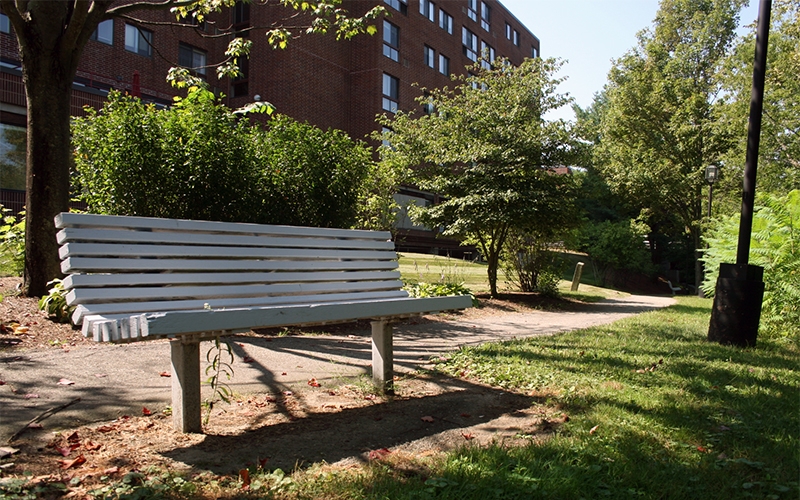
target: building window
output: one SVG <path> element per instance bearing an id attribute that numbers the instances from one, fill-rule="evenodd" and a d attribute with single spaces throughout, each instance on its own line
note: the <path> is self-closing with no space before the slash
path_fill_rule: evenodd
<path id="1" fill-rule="evenodd" d="M 429 115 L 434 114 L 435 110 L 435 107 L 432 102 L 428 101 L 427 101 L 422 105 L 423 109 L 423 113 L 427 115 Z"/>
<path id="2" fill-rule="evenodd" d="M 431 22 L 435 22 L 435 4 L 429 0 L 420 0 L 420 13 L 424 16 L 428 18 Z"/>
<path id="3" fill-rule="evenodd" d="M 512 38 L 512 28 L 510 24 L 506 23 L 505 26 L 505 35 L 508 40 L 511 40 Z"/>
<path id="4" fill-rule="evenodd" d="M 25 191 L 26 187 L 26 155 L 27 133 L 25 127 L 0 123 L 0 186 L 4 190 L 10 190 Z"/>
<path id="5" fill-rule="evenodd" d="M 490 31 L 491 13 L 491 7 L 485 2 L 481 2 L 481 24 L 482 28 L 486 31 Z"/>
<path id="6" fill-rule="evenodd" d="M 383 55 L 395 61 L 399 61 L 399 28 L 388 21 L 384 20 L 383 27 L 383 38 L 384 42 L 383 47 Z"/>
<path id="7" fill-rule="evenodd" d="M 446 76 L 450 76 L 450 67 L 449 69 L 450 62 L 449 58 L 439 53 L 439 72 Z"/>
<path id="8" fill-rule="evenodd" d="M 407 0 L 384 0 L 384 2 L 403 14 L 407 14 Z"/>
<path id="9" fill-rule="evenodd" d="M 385 126 L 383 126 L 381 131 L 382 133 L 382 137 L 381 142 L 382 146 L 384 146 L 390 148 L 392 147 L 391 143 L 389 139 L 387 139 L 388 135 L 394 131 L 390 128 Z"/>
<path id="10" fill-rule="evenodd" d="M 534 58 L 538 57 L 539 55 L 539 51 L 537 47 L 536 46 L 532 46 L 531 53 L 531 57 Z"/>
<path id="11" fill-rule="evenodd" d="M 5 33 L 9 33 L 11 32 L 10 21 L 8 17 L 4 14 L 0 14 L 0 32 Z"/>
<path id="12" fill-rule="evenodd" d="M 152 53 L 152 32 L 126 23 L 125 28 L 125 49 L 143 56 L 151 57 Z"/>
<path id="13" fill-rule="evenodd" d="M 90 38 L 92 40 L 98 41 L 109 45 L 113 45 L 113 33 L 114 21 L 111 19 L 100 22 L 95 30 L 92 34 Z"/>
<path id="14" fill-rule="evenodd" d="M 384 73 L 383 76 L 383 86 L 382 90 L 383 94 L 382 105 L 382 109 L 389 112 L 394 113 L 397 111 L 399 98 L 399 80 L 391 75 Z"/>
<path id="15" fill-rule="evenodd" d="M 514 30 L 513 35 L 513 41 L 514 45 L 519 46 L 520 44 L 520 39 L 519 32 L 516 30 Z"/>
<path id="16" fill-rule="evenodd" d="M 468 0 L 468 12 L 467 12 L 470 19 L 474 21 L 477 21 L 477 6 L 478 0 Z"/>
<path id="17" fill-rule="evenodd" d="M 482 60 L 481 65 L 483 68 L 488 70 L 491 69 L 491 62 L 495 60 L 496 56 L 495 49 L 486 43 L 485 41 L 481 40 L 481 52 Z"/>
<path id="18" fill-rule="evenodd" d="M 232 23 L 234 26 L 239 25 L 249 25 L 250 21 L 250 2 L 245 2 L 241 1 L 237 1 L 231 11 L 232 13 Z"/>
<path id="19" fill-rule="evenodd" d="M 425 44 L 424 49 L 424 59 L 425 65 L 431 68 L 435 68 L 435 50 Z"/>
<path id="20" fill-rule="evenodd" d="M 478 57 L 478 38 L 475 34 L 465 27 L 462 27 L 462 41 L 464 53 L 469 59 L 473 61 L 477 61 Z"/>
<path id="21" fill-rule="evenodd" d="M 239 68 L 240 72 L 239 76 L 233 78 L 232 85 L 232 98 L 249 96 L 249 83 L 248 79 L 249 75 L 249 58 L 243 58 L 239 60 Z"/>
<path id="22" fill-rule="evenodd" d="M 183 67 L 190 69 L 200 75 L 206 75 L 206 54 L 205 52 L 184 43 L 179 43 L 179 59 L 178 64 Z"/>
<path id="23" fill-rule="evenodd" d="M 448 34 L 453 34 L 453 17 L 441 9 L 439 11 L 439 24 L 440 28 L 444 29 Z"/>

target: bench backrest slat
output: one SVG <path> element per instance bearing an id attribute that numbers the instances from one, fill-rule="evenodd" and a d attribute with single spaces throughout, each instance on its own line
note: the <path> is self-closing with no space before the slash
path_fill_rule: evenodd
<path id="1" fill-rule="evenodd" d="M 68 289 L 79 287 L 83 288 L 129 286 L 138 286 L 212 284 L 264 283 L 302 282 L 357 281 L 397 280 L 401 277 L 399 271 L 353 271 L 343 272 L 339 271 L 321 272 L 268 272 L 264 273 L 252 272 L 229 273 L 219 272 L 195 273 L 146 273 L 136 274 L 132 273 L 112 274 L 71 274 L 64 279 L 64 286 Z"/>
<path id="2" fill-rule="evenodd" d="M 202 257 L 247 258 L 304 259 L 349 259 L 372 260 L 391 260 L 396 258 L 395 250 L 355 250 L 320 248 L 316 249 L 265 247 L 194 246 L 182 245 L 136 244 L 118 244 L 94 242 L 92 243 L 66 243 L 60 249 L 60 258 L 65 258 L 69 255 L 79 255 L 87 257 L 104 257 L 108 256 L 121 257 Z"/>
<path id="3" fill-rule="evenodd" d="M 131 259 L 97 258 L 69 257 L 61 261 L 61 270 L 66 274 L 86 271 L 96 273 L 133 271 L 137 272 L 146 271 L 225 271 L 304 271 L 391 270 L 397 268 L 397 263 L 393 261 L 372 261 L 352 260 L 348 261 L 326 260 L 283 261 L 279 260 L 234 260 L 188 259 L 161 259 L 153 258 Z"/>

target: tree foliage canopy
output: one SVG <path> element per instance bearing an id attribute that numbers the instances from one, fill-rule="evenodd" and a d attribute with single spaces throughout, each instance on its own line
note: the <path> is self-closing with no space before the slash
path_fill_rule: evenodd
<path id="1" fill-rule="evenodd" d="M 416 207 L 411 216 L 431 227 L 441 226 L 444 234 L 465 238 L 478 246 L 489 264 L 489 280 L 492 294 L 496 295 L 497 266 L 501 251 L 511 228 L 545 235 L 569 224 L 572 216 L 573 183 L 570 175 L 557 175 L 552 167 L 571 165 L 573 136 L 568 124 L 561 120 L 548 121 L 543 118 L 547 112 L 568 104 L 571 98 L 556 91 L 561 79 L 554 77 L 561 64 L 555 60 L 527 59 L 518 68 L 501 59 L 491 62 L 491 67 L 487 69 L 478 64 L 471 68 L 471 75 L 458 78 L 455 88 L 426 90 L 420 101 L 434 111 L 418 118 L 411 113 L 398 112 L 393 118 L 384 117 L 381 123 L 392 130 L 383 136 L 389 145 L 382 148 L 383 160 L 409 170 L 412 180 L 421 188 L 438 194 L 443 198 L 441 203 L 428 207 Z"/>

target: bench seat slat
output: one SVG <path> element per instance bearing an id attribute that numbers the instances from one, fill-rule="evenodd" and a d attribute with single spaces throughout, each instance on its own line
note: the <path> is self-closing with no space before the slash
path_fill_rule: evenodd
<path id="1" fill-rule="evenodd" d="M 99 288 L 73 289 L 67 295 L 67 304 L 72 305 L 114 301 L 129 302 L 156 298 L 162 300 L 188 299 L 233 298 L 285 295 L 307 295 L 337 291 L 348 292 L 398 289 L 402 287 L 402 281 L 357 281 L 351 282 L 304 283 L 290 283 L 270 285 L 251 284 L 247 285 L 242 284 L 225 286 L 188 286 Z"/>
<path id="2" fill-rule="evenodd" d="M 77 287 L 107 287 L 163 285 L 210 284 L 261 283 L 304 282 L 395 280 L 400 279 L 400 271 L 342 271 L 320 272 L 279 272 L 259 273 L 253 272 L 241 273 L 217 273 L 213 272 L 197 273 L 154 273 L 132 274 L 72 274 L 66 277 L 63 281 L 64 288 L 68 290 Z"/>
<path id="3" fill-rule="evenodd" d="M 339 293 L 321 294 L 306 296 L 283 296 L 197 300 L 151 301 L 78 305 L 72 316 L 73 323 L 77 325 L 81 324 L 86 316 L 93 314 L 117 314 L 128 315 L 148 312 L 184 310 L 203 310 L 206 305 L 212 309 L 254 307 L 266 307 L 276 305 L 304 303 L 316 303 L 365 300 L 372 299 L 408 298 L 408 293 L 402 290 L 388 290 L 386 291 L 374 291 L 366 293 Z"/>
<path id="4" fill-rule="evenodd" d="M 92 336 L 99 341 L 120 341 L 123 334 L 133 337 L 164 337 L 212 331 L 246 331 L 251 329 L 338 322 L 414 315 L 470 307 L 471 301 L 470 296 L 452 296 L 448 297 L 379 299 L 373 298 L 360 301 L 333 302 L 318 304 L 296 304 L 277 307 L 254 307 L 239 309 L 161 312 L 136 315 L 90 315 L 85 318 L 83 330 L 85 336 Z"/>
<path id="5" fill-rule="evenodd" d="M 375 300 L 364 303 L 332 303 L 313 305 L 293 305 L 280 307 L 254 308 L 239 310 L 208 310 L 192 312 L 178 311 L 150 314 L 146 315 L 150 336 L 192 333 L 213 330 L 254 328 L 293 325 L 299 323 L 312 324 L 318 322 L 350 321 L 358 319 L 372 319 L 407 314 L 418 314 L 466 308 L 471 306 L 471 298 L 467 296 L 450 296 L 446 297 L 414 298 Z"/>
<path id="6" fill-rule="evenodd" d="M 57 237 L 59 245 L 69 241 L 81 242 L 110 243 L 114 242 L 139 244 L 150 243 L 170 245 L 204 245 L 242 247 L 252 246 L 258 247 L 309 248 L 330 249 L 393 250 L 395 245 L 389 240 L 361 239 L 350 238 L 330 239 L 315 237 L 304 238 L 292 237 L 279 237 L 192 233 L 114 230 L 75 228 L 67 227 L 58 232 Z"/>
<path id="7" fill-rule="evenodd" d="M 248 223 L 233 223 L 177 219 L 166 219 L 132 216 L 122 216 L 87 214 L 61 213 L 55 217 L 55 226 L 60 229 L 67 227 L 94 227 L 128 229 L 140 229 L 164 231 L 187 231 L 221 233 L 238 233 L 242 234 L 282 236 L 289 235 L 298 235 L 328 238 L 350 238 L 373 239 L 385 241 L 392 239 L 390 233 L 386 231 L 354 230 L 350 229 L 301 227 L 297 226 L 267 225 Z"/>
<path id="8" fill-rule="evenodd" d="M 61 260 L 70 256 L 93 257 L 153 257 L 184 257 L 188 258 L 203 257 L 246 258 L 312 259 L 352 259 L 375 260 L 391 260 L 396 258 L 396 253 L 391 250 L 357 250 L 313 249 L 258 247 L 242 247 L 171 245 L 138 244 L 86 243 L 66 243 L 59 250 Z"/>
<path id="9" fill-rule="evenodd" d="M 61 269 L 65 274 L 83 272 L 104 273 L 134 271 L 212 271 L 302 271 L 365 270 L 392 270 L 398 267 L 397 261 L 363 261 L 359 260 L 349 261 L 326 260 L 312 261 L 248 260 L 174 259 L 161 259 L 153 258 L 131 259 L 69 257 L 61 261 Z"/>

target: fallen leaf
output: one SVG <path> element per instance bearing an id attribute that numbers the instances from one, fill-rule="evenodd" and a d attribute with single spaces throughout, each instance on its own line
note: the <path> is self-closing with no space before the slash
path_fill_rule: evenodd
<path id="1" fill-rule="evenodd" d="M 470 418 L 471 416 L 471 414 L 465 413 L 461 413 L 460 416 L 466 418 Z"/>
<path id="2" fill-rule="evenodd" d="M 431 423 L 435 421 L 435 419 L 431 416 L 425 416 L 420 418 L 422 419 L 420 420 Z"/>
<path id="3" fill-rule="evenodd" d="M 67 441 L 72 443 L 79 442 L 80 440 L 80 438 L 78 432 L 76 432 L 78 431 L 74 432 L 67 437 Z"/>
<path id="4" fill-rule="evenodd" d="M 76 383 L 72 381 L 65 378 L 61 378 L 57 383 L 57 385 L 73 385 Z"/>
<path id="5" fill-rule="evenodd" d="M 282 372 L 281 374 L 282 376 L 286 376 L 287 374 L 287 372 Z"/>
<path id="6" fill-rule="evenodd" d="M 5 385 L 6 383 L 5 381 L 1 380 L 0 381 L 0 386 Z"/>
<path id="7" fill-rule="evenodd" d="M 596 433 L 599 427 L 599 423 L 598 425 L 596 425 L 590 429 L 589 434 L 592 435 Z"/>
<path id="8" fill-rule="evenodd" d="M 145 430 L 151 428 L 155 425 L 154 422 L 150 421 L 142 424 L 137 428 L 140 430 Z"/>
<path id="9" fill-rule="evenodd" d="M 32 429 L 42 429 L 43 427 L 43 425 L 39 423 L 32 423 L 28 424 L 27 428 Z"/>
<path id="10" fill-rule="evenodd" d="M 160 376 L 163 377 L 171 377 L 171 373 L 164 371 L 162 372 L 160 372 Z"/>
<path id="11" fill-rule="evenodd" d="M 269 461 L 269 457 L 261 459 L 260 457 L 258 460 L 259 467 L 263 469 L 264 468 L 265 468 L 268 461 Z"/>
<path id="12" fill-rule="evenodd" d="M 386 457 L 393 452 L 386 448 L 381 448 L 381 449 L 370 451 L 368 456 L 370 460 L 378 460 L 382 459 Z"/>
<path id="13" fill-rule="evenodd" d="M 67 469 L 78 466 L 86 462 L 85 458 L 82 454 L 71 460 L 59 460 L 62 469 Z"/>
<path id="14" fill-rule="evenodd" d="M 250 480 L 249 471 L 248 469 L 242 469 L 239 471 L 239 475 L 242 481 L 242 487 L 245 488 L 249 488 L 250 484 Z"/>
<path id="15" fill-rule="evenodd" d="M 308 380 L 307 384 L 312 387 L 320 387 L 320 385 L 315 378 L 312 378 Z"/>
<path id="16" fill-rule="evenodd" d="M 13 334 L 18 335 L 28 333 L 29 329 L 29 327 L 25 326 L 18 326 L 14 328 Z"/>
<path id="17" fill-rule="evenodd" d="M 8 447 L 0 447 L 0 459 L 5 458 L 19 452 L 19 449 Z"/>
<path id="18" fill-rule="evenodd" d="M 26 399 L 32 399 L 39 398 L 39 395 L 34 393 L 29 393 L 22 396 Z"/>
<path id="19" fill-rule="evenodd" d="M 90 442 L 92 441 L 88 441 L 83 445 L 86 450 L 93 451 L 99 450 L 102 446 L 102 444 L 96 443 Z"/>
<path id="20" fill-rule="evenodd" d="M 697 451 L 704 453 L 708 452 L 708 451 L 705 447 L 701 446 L 697 446 Z"/>
<path id="21" fill-rule="evenodd" d="M 110 475 L 115 474 L 119 472 L 119 467 L 117 466 L 116 466 L 105 469 L 103 472 L 104 475 Z"/>
<path id="22" fill-rule="evenodd" d="M 99 432 L 104 432 L 102 433 L 110 432 L 116 429 L 116 427 L 105 425 L 103 425 L 95 429 Z"/>
<path id="23" fill-rule="evenodd" d="M 283 394 L 288 397 L 288 396 L 292 396 L 293 394 L 293 392 L 291 391 L 284 391 Z"/>
<path id="24" fill-rule="evenodd" d="M 265 401 L 271 403 L 276 403 L 277 401 L 277 399 L 273 397 L 269 396 L 265 398 Z"/>
<path id="25" fill-rule="evenodd" d="M 144 416 L 148 416 L 152 415 L 152 413 L 148 408 L 144 407 L 142 409 L 142 415 Z"/>
<path id="26" fill-rule="evenodd" d="M 471 433 L 463 433 L 462 431 L 461 435 L 467 440 L 471 440 L 475 438 L 475 436 Z"/>
<path id="27" fill-rule="evenodd" d="M 249 356 L 244 356 L 242 360 L 245 363 L 251 363 L 255 361 L 254 358 L 253 358 Z"/>
<path id="28" fill-rule="evenodd" d="M 67 447 L 57 447 L 55 448 L 62 456 L 67 457 L 73 450 L 74 449 L 70 446 L 65 446 Z"/>
<path id="29" fill-rule="evenodd" d="M 108 376 L 107 374 L 101 374 L 97 373 L 96 372 L 95 377 L 100 378 L 104 378 Z"/>

